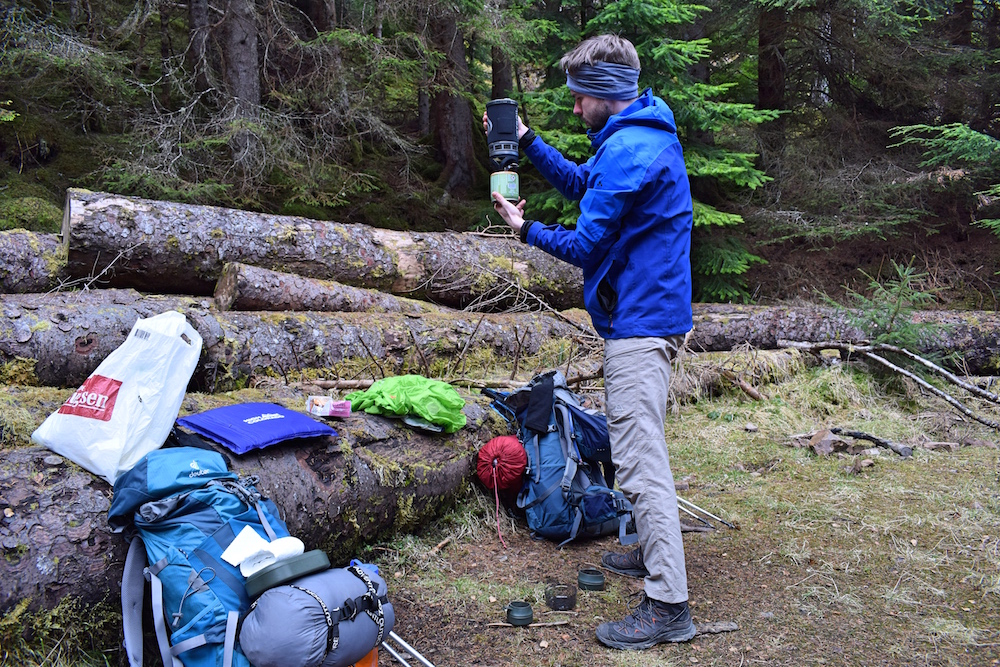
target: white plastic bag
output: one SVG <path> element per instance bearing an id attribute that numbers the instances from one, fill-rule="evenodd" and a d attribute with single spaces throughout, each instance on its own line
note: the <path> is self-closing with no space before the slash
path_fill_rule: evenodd
<path id="1" fill-rule="evenodd" d="M 105 358 L 78 390 L 32 434 L 32 440 L 73 461 L 113 485 L 118 476 L 130 469 L 144 456 L 163 444 L 175 422 L 191 376 L 200 357 L 202 338 L 181 313 L 170 311 L 136 322 L 125 341 Z"/>

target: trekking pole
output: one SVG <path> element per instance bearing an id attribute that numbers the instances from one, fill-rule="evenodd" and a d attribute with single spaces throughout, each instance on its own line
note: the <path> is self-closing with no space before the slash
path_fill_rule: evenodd
<path id="1" fill-rule="evenodd" d="M 710 517 L 719 521 L 729 527 L 735 529 L 735 525 L 722 519 L 721 518 L 686 500 L 678 496 L 677 500 L 681 503 L 698 511 Z"/>
<path id="2" fill-rule="evenodd" d="M 412 647 L 403 640 L 394 632 L 390 630 L 389 637 L 397 643 L 412 657 L 417 659 L 420 663 L 426 667 L 436 667 Z M 384 640 L 381 645 L 398 661 L 405 667 L 411 667 L 409 663 L 391 646 Z"/>
<path id="3" fill-rule="evenodd" d="M 679 504 L 678 509 L 684 512 L 707 526 L 715 531 L 715 526 L 700 516 L 683 506 Z"/>

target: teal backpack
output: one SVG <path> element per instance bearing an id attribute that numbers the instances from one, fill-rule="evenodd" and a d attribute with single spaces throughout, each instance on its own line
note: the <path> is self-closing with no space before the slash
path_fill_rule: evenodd
<path id="1" fill-rule="evenodd" d="M 257 477 L 240 478 L 229 470 L 220 453 L 195 447 L 173 447 L 155 450 L 116 480 L 108 520 L 114 532 L 122 532 L 131 539 L 122 580 L 122 604 L 125 647 L 130 667 L 141 667 L 143 658 L 143 605 L 147 582 L 151 592 L 153 624 L 164 667 L 251 667 L 237 643 L 237 625 L 251 606 L 241 571 L 220 557 L 244 527 L 249 526 L 268 542 L 290 535 L 274 504 L 256 492 Z"/>

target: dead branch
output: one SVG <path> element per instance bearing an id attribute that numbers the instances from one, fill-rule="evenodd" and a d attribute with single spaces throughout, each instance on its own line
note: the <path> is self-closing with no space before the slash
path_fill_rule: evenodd
<path id="1" fill-rule="evenodd" d="M 910 447 L 879 438 L 872 435 L 856 431 L 847 431 L 839 427 L 834 427 L 829 429 L 831 433 L 842 435 L 857 439 L 861 439 L 869 441 L 879 446 L 885 447 L 905 458 L 912 456 L 912 450 Z"/>
<path id="2" fill-rule="evenodd" d="M 758 401 L 763 400 L 762 396 L 754 387 L 731 371 L 727 370 L 722 370 L 722 376 L 741 389 L 742 391 L 753 399 Z"/>

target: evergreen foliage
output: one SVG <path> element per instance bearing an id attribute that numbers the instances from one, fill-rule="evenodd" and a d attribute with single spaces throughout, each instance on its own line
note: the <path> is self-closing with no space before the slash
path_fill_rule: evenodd
<path id="1" fill-rule="evenodd" d="M 1000 194 L 1000 140 L 975 130 L 962 123 L 934 126 L 923 124 L 895 127 L 890 133 L 891 138 L 898 140 L 891 148 L 911 144 L 921 147 L 923 159 L 920 166 L 937 167 L 962 167 L 963 172 L 951 172 L 948 178 L 938 179 L 942 187 L 952 189 L 960 188 L 964 195 L 976 198 L 976 203 L 971 208 L 995 212 Z M 976 220 L 975 224 L 988 228 L 1000 236 L 1000 219 L 987 215 Z"/>
<path id="2" fill-rule="evenodd" d="M 264 2 L 237 0 L 199 20 L 196 1 L 187 5 L 112 0 L 102 3 L 5 3 L 0 10 L 0 99 L 0 153 L 16 179 L 32 179 L 50 189 L 49 203 L 60 206 L 66 185 L 96 187 L 121 193 L 417 229 L 474 227 L 483 208 L 488 160 L 477 119 L 490 95 L 494 56 L 510 62 L 515 97 L 529 125 L 572 160 L 584 161 L 592 151 L 556 63 L 584 37 L 604 32 L 620 33 L 636 45 L 643 65 L 640 86 L 652 88 L 674 111 L 696 200 L 692 258 L 698 300 L 747 300 L 746 272 L 761 259 L 734 239 L 745 224 L 763 241 L 890 236 L 901 226 L 944 211 L 943 197 L 1000 235 L 996 139 L 1000 134 L 1000 4 L 991 1 L 897 0 L 702 0 L 431 1 L 391 0 Z M 232 79 L 226 32 L 232 6 L 247 9 L 257 38 L 257 71 L 242 73 L 260 84 L 260 99 L 248 106 Z M 556 195 L 524 164 L 521 191 L 529 197 L 529 213 L 551 223 L 574 224 L 578 208 Z M 470 188 L 451 197 L 442 181 L 446 169 L 461 169 Z M 458 165 L 446 154 L 450 135 L 474 138 Z M 761 71 L 761 43 L 776 48 L 781 71 Z M 455 120 L 463 108 L 471 112 L 471 122 Z M 780 31 L 760 38 L 765 24 Z"/>
<path id="3" fill-rule="evenodd" d="M 862 272 L 868 280 L 869 295 L 850 290 L 848 294 L 854 304 L 849 320 L 866 334 L 871 344 L 887 344 L 916 351 L 929 342 L 936 330 L 934 326 L 912 322 L 911 318 L 914 313 L 933 304 L 936 299 L 932 292 L 921 289 L 921 285 L 928 277 L 926 273 L 914 269 L 912 257 L 908 265 L 890 261 L 894 275 L 886 279 L 881 279 Z"/>

